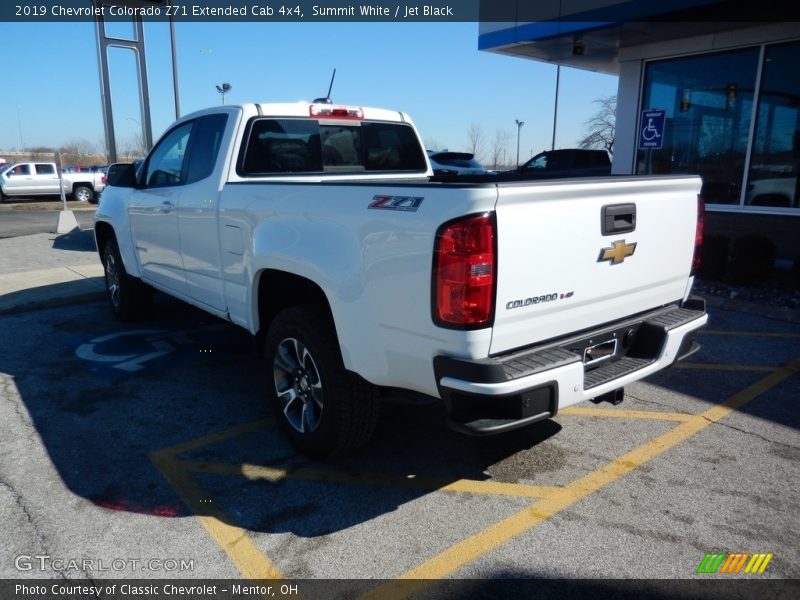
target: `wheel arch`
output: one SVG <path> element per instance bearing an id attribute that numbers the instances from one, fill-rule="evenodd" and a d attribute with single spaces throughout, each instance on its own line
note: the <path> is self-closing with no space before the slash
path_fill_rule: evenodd
<path id="1" fill-rule="evenodd" d="M 114 239 L 116 242 L 116 235 L 114 229 L 109 223 L 102 221 L 95 222 L 94 233 L 96 248 L 101 261 L 103 260 L 103 249 L 109 239 Z"/>
<path id="2" fill-rule="evenodd" d="M 320 305 L 335 335 L 336 327 L 329 299 L 321 287 L 313 281 L 305 277 L 276 269 L 262 269 L 256 276 L 253 288 L 256 294 L 254 301 L 255 313 L 254 320 L 259 351 L 263 351 L 263 342 L 270 324 L 276 315 L 282 310 L 296 306 L 315 304 Z M 340 337 L 336 336 L 337 342 Z"/>
<path id="3" fill-rule="evenodd" d="M 137 278 L 141 277 L 138 264 L 131 243 L 124 237 L 120 237 L 112 224 L 104 220 L 96 220 L 94 227 L 94 232 L 96 247 L 101 263 L 103 262 L 103 252 L 106 242 L 110 239 L 115 239 L 125 268 L 128 274 Z"/>

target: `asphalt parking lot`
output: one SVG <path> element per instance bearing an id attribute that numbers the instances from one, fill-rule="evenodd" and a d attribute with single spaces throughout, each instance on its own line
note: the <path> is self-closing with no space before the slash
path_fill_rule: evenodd
<path id="1" fill-rule="evenodd" d="M 425 590 L 431 579 L 557 578 L 602 579 L 797 579 L 800 575 L 800 470 L 800 325 L 716 309 L 701 337 L 702 349 L 688 361 L 628 388 L 620 406 L 584 404 L 563 411 L 554 419 L 502 437 L 472 439 L 445 430 L 440 406 L 394 395 L 385 403 L 375 440 L 357 455 L 332 463 L 315 463 L 295 453 L 273 425 L 262 397 L 261 365 L 247 333 L 160 295 L 151 319 L 132 325 L 120 324 L 101 301 L 0 316 L 0 397 L 0 578 L 53 577 L 100 580 L 106 578 L 409 579 L 362 584 L 358 591 L 375 598 L 405 597 Z M 762 555 L 763 572 L 698 572 L 708 553 Z"/>

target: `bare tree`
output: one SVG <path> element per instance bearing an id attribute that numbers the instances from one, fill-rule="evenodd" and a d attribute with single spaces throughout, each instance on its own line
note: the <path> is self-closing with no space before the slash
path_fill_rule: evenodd
<path id="1" fill-rule="evenodd" d="M 88 139 L 82 138 L 80 139 L 72 139 L 62 144 L 59 150 L 62 154 L 69 154 L 79 156 L 94 156 L 96 153 L 96 145 Z"/>
<path id="2" fill-rule="evenodd" d="M 496 129 L 494 140 L 492 141 L 491 158 L 491 169 L 498 169 L 506 167 L 504 159 L 506 151 L 506 146 L 512 138 L 511 134 L 507 130 Z"/>
<path id="3" fill-rule="evenodd" d="M 61 154 L 62 165 L 89 165 L 96 164 L 99 158 L 95 144 L 87 139 L 82 138 L 80 139 L 72 139 L 62 144 L 58 149 Z"/>
<path id="4" fill-rule="evenodd" d="M 483 151 L 484 134 L 480 124 L 473 123 L 468 130 L 467 135 L 468 141 L 467 150 L 471 153 L 480 161 L 480 157 Z"/>
<path id="5" fill-rule="evenodd" d="M 142 158 L 147 155 L 148 151 L 141 132 L 136 132 L 126 138 L 118 145 L 118 149 L 120 157 L 126 157 L 126 159 L 133 159 Z"/>
<path id="6" fill-rule="evenodd" d="M 51 159 L 54 153 L 54 149 L 48 146 L 36 146 L 32 147 L 29 147 L 24 150 L 25 152 L 29 153 L 29 160 L 42 160 Z"/>
<path id="7" fill-rule="evenodd" d="M 579 148 L 601 148 L 606 149 L 610 154 L 613 150 L 615 131 L 615 124 L 617 97 L 616 95 L 598 98 L 594 100 L 594 103 L 599 105 L 597 112 L 593 115 L 584 123 L 585 127 L 585 136 L 578 142 Z"/>

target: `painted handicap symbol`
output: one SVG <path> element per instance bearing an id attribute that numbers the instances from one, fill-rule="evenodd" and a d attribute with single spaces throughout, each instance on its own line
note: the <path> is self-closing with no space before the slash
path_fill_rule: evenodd
<path id="1" fill-rule="evenodd" d="M 211 325 L 187 331 L 170 331 L 159 329 L 142 329 L 118 332 L 97 337 L 76 347 L 75 354 L 78 358 L 91 362 L 100 363 L 125 372 L 134 372 L 145 368 L 147 363 L 164 356 L 175 353 L 182 347 L 196 343 L 189 334 L 195 332 L 199 333 L 217 331 L 226 327 L 222 325 Z"/>

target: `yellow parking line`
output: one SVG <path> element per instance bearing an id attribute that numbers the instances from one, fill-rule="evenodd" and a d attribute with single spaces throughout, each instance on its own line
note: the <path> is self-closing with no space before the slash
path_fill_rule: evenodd
<path id="1" fill-rule="evenodd" d="M 572 416 L 590 416 L 616 418 L 650 420 L 660 420 L 682 422 L 694 418 L 693 414 L 670 412 L 647 411 L 607 408 L 587 407 L 571 406 L 558 412 L 559 416 L 563 415 Z"/>
<path id="2" fill-rule="evenodd" d="M 701 335 L 741 336 L 766 337 L 791 338 L 800 338 L 800 333 L 788 332 L 775 332 L 741 331 L 706 330 L 701 330 L 697 333 Z"/>
<path id="3" fill-rule="evenodd" d="M 725 364 L 680 362 L 672 365 L 672 368 L 690 369 L 711 370 L 755 372 L 770 372 L 775 370 L 776 366 L 762 365 L 747 365 Z"/>
<path id="4" fill-rule="evenodd" d="M 465 565 L 483 556 L 611 483 L 618 480 L 640 466 L 653 459 L 739 408 L 799 371 L 800 359 L 786 366 L 778 368 L 768 375 L 747 388 L 735 394 L 722 403 L 699 414 L 637 448 L 625 454 L 603 467 L 571 483 L 559 493 L 551 495 L 478 533 L 457 543 L 424 563 L 404 573 L 400 578 L 407 581 L 395 581 L 372 590 L 360 598 L 372 598 L 384 600 L 390 598 L 403 598 L 429 585 L 424 579 L 437 579 L 446 577 Z"/>
<path id="5" fill-rule="evenodd" d="M 231 516 L 213 501 L 191 476 L 187 471 L 181 468 L 179 461 L 175 460 L 171 451 L 151 452 L 150 459 L 176 491 L 181 499 L 192 512 L 197 515 L 200 522 L 245 578 L 252 579 L 283 579 L 282 573 L 259 549 L 250 539 L 244 529 L 228 524 L 234 522 Z"/>
<path id="6" fill-rule="evenodd" d="M 189 461 L 180 461 L 181 467 L 189 471 L 232 476 L 243 476 L 252 480 L 263 479 L 274 482 L 286 479 L 321 482 L 386 486 L 449 492 L 461 492 L 475 494 L 540 498 L 558 492 L 561 488 L 553 486 L 543 486 L 463 479 L 454 481 L 422 477 L 418 477 L 414 475 L 398 476 L 379 474 L 363 474 L 323 469 L 301 468 L 283 468 L 258 465 Z"/>
<path id="7" fill-rule="evenodd" d="M 272 419 L 264 419 L 236 426 L 226 430 L 218 432 L 186 442 L 178 444 L 159 450 L 159 453 L 174 455 L 184 452 L 213 444 L 267 427 L 273 424 Z"/>

